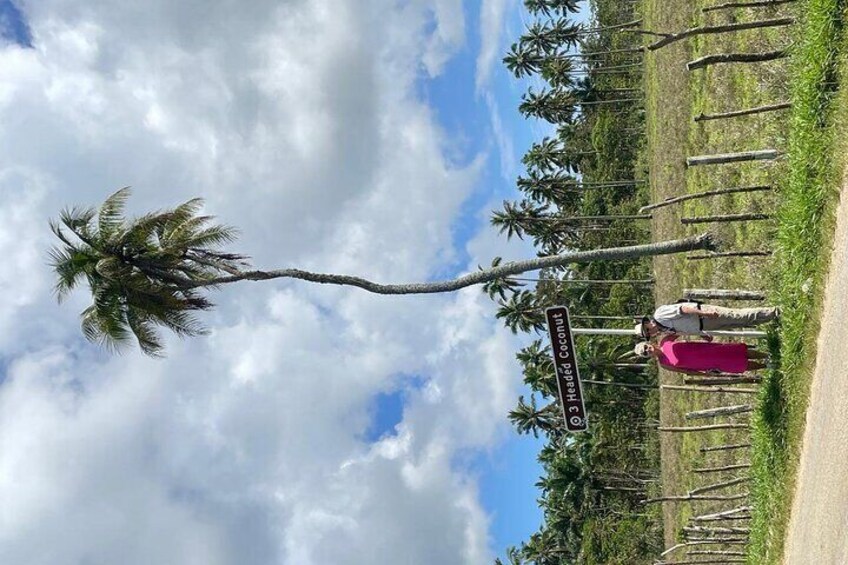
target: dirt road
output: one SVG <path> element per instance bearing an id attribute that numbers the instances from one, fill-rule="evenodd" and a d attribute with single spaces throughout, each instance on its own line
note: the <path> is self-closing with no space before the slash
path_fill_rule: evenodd
<path id="1" fill-rule="evenodd" d="M 848 187 L 843 187 L 830 270 L 827 281 L 821 331 L 818 340 L 818 353 L 804 435 L 800 467 L 785 550 L 785 564 L 790 565 L 848 565 Z"/>

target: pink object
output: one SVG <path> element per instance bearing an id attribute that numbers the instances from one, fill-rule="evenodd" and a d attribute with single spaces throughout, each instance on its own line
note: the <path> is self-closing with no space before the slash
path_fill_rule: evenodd
<path id="1" fill-rule="evenodd" d="M 666 338 L 660 344 L 661 354 L 657 357 L 660 364 L 684 370 L 704 372 L 714 370 L 730 373 L 744 373 L 747 367 L 747 346 L 743 343 L 679 342 Z"/>

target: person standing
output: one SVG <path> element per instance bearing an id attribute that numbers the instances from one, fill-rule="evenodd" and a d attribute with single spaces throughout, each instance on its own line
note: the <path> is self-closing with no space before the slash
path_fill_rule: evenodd
<path id="1" fill-rule="evenodd" d="M 658 345 L 642 342 L 636 345 L 634 352 L 641 357 L 654 357 L 663 368 L 677 372 L 701 374 L 714 371 L 737 374 L 766 367 L 763 361 L 766 357 L 765 353 L 751 349 L 744 343 L 711 343 L 700 341 L 678 341 L 676 334 L 668 334 L 661 339 Z"/>
<path id="2" fill-rule="evenodd" d="M 673 304 L 662 305 L 657 308 L 652 316 L 645 316 L 634 328 L 635 333 L 648 340 L 660 333 L 673 333 L 687 335 L 698 335 L 709 337 L 702 332 L 728 329 L 749 327 L 773 321 L 779 318 L 779 309 L 772 307 L 746 308 L 730 308 L 694 302 L 681 302 Z"/>

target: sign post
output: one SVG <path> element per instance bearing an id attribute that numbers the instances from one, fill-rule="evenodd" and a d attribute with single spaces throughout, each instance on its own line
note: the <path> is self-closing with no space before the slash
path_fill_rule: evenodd
<path id="1" fill-rule="evenodd" d="M 547 308 L 545 312 L 549 335 L 550 336 L 558 390 L 564 416 L 567 431 L 586 431 L 588 427 L 588 422 L 577 364 L 568 311 L 567 307 L 561 306 Z"/>

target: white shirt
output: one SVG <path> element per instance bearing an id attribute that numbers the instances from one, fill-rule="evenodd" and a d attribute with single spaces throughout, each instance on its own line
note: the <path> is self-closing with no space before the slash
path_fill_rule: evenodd
<path id="1" fill-rule="evenodd" d="M 692 302 L 679 303 L 659 306 L 654 313 L 654 318 L 659 324 L 673 329 L 676 333 L 685 334 L 700 334 L 701 330 L 700 317 L 696 314 L 684 314 L 681 310 L 683 306 L 688 306 L 697 307 L 697 304 Z"/>

